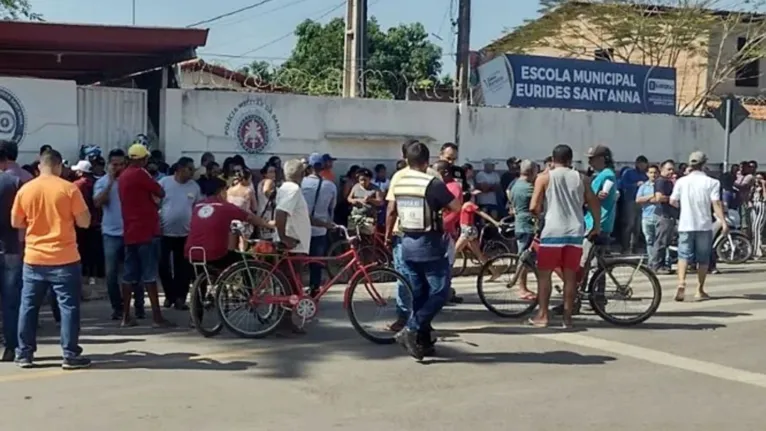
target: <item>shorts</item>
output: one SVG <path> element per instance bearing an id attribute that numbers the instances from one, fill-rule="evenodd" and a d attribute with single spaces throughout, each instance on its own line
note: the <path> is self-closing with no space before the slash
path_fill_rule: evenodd
<path id="1" fill-rule="evenodd" d="M 678 232 L 678 258 L 690 262 L 694 262 L 700 265 L 708 265 L 711 261 L 713 235 L 712 231 L 688 231 L 688 232 Z"/>
<path id="2" fill-rule="evenodd" d="M 583 251 L 580 246 L 567 245 L 556 247 L 540 245 L 537 252 L 537 265 L 540 270 L 552 271 L 558 268 L 565 270 L 578 271 L 580 267 Z"/>
<path id="3" fill-rule="evenodd" d="M 518 249 L 517 253 L 520 254 L 527 250 L 532 244 L 534 238 L 534 234 L 530 233 L 517 233 L 516 236 L 517 245 Z"/>
<path id="4" fill-rule="evenodd" d="M 151 283 L 156 283 L 157 279 L 159 260 L 160 238 L 154 238 L 150 242 L 138 244 L 125 245 L 125 253 L 123 282 L 126 284 Z"/>
<path id="5" fill-rule="evenodd" d="M 463 238 L 470 241 L 470 240 L 474 240 L 478 239 L 479 235 L 478 230 L 475 226 L 461 226 L 460 231 L 460 238 Z"/>

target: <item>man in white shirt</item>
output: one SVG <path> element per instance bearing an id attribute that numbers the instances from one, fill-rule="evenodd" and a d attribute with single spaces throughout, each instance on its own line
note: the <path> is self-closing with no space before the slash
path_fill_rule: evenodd
<path id="1" fill-rule="evenodd" d="M 294 253 L 303 254 L 308 254 L 311 240 L 311 225 L 308 207 L 300 186 L 303 178 L 304 166 L 300 160 L 290 160 L 283 165 L 285 181 L 278 189 L 275 204 L 276 208 L 275 216 L 276 234 L 275 239 Z"/>
<path id="2" fill-rule="evenodd" d="M 704 288 L 708 267 L 711 259 L 713 235 L 713 226 L 711 208 L 718 220 L 722 221 L 723 234 L 728 233 L 728 226 L 725 221 L 722 205 L 720 199 L 720 189 L 718 180 L 710 177 L 703 170 L 707 161 L 707 157 L 703 152 L 695 151 L 690 155 L 689 162 L 690 173 L 677 180 L 670 197 L 670 204 L 681 209 L 678 224 L 678 286 L 675 301 L 684 301 L 687 269 L 689 263 L 696 263 L 698 283 L 695 298 L 700 300 L 709 298 Z"/>
<path id="3" fill-rule="evenodd" d="M 475 178 L 476 186 L 482 192 L 476 196 L 476 203 L 482 210 L 497 219 L 499 215 L 498 196 L 498 191 L 500 187 L 501 181 L 500 175 L 495 170 L 495 163 L 491 160 L 484 160 L 484 170 L 476 174 Z"/>

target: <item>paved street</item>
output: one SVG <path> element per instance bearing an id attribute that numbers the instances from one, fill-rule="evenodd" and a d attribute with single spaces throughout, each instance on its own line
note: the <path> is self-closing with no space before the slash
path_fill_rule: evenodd
<path id="1" fill-rule="evenodd" d="M 709 291 L 714 301 L 678 303 L 672 301 L 676 283 L 673 276 L 663 276 L 663 303 L 656 317 L 636 328 L 613 327 L 588 314 L 578 319 L 576 332 L 527 328 L 518 321 L 501 320 L 483 309 L 476 297 L 473 277 L 454 282 L 469 303 L 449 308 L 435 325 L 442 335 L 438 357 L 417 363 L 396 346 L 376 346 L 356 335 L 340 306 L 342 288 L 325 298 L 319 321 L 308 325 L 309 334 L 299 339 L 240 340 L 225 334 L 208 340 L 187 329 L 187 312 L 167 312 L 182 328 L 162 333 L 145 326 L 122 330 L 109 320 L 106 301 L 87 302 L 81 343 L 95 362 L 93 369 L 67 373 L 60 369 L 58 341 L 50 314 L 44 315 L 38 355 L 41 368 L 23 371 L 9 364 L 0 365 L 0 429 L 15 430 L 99 431 L 105 429 L 183 431 L 322 430 L 548 430 L 552 429 L 641 431 L 648 430 L 763 430 L 763 404 L 766 399 L 766 352 L 763 324 L 766 319 L 766 264 L 753 264 L 733 268 L 723 266 L 724 274 L 710 277 Z"/>

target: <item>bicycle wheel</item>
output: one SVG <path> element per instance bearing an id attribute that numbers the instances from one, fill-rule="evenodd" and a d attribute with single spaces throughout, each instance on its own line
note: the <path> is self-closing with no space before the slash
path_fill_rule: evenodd
<path id="1" fill-rule="evenodd" d="M 505 242 L 496 240 L 491 240 L 486 242 L 482 248 L 482 251 L 488 260 L 496 256 L 507 254 L 511 254 L 513 252 L 510 248 Z"/>
<path id="2" fill-rule="evenodd" d="M 412 288 L 409 282 L 402 274 L 388 267 L 378 265 L 367 268 L 367 277 L 362 273 L 356 274 L 350 281 L 346 295 L 348 299 L 347 313 L 353 327 L 364 338 L 377 344 L 391 344 L 395 342 L 395 333 L 390 331 L 389 324 L 401 317 L 409 318 L 412 314 L 413 300 Z M 362 305 L 356 302 L 366 300 L 375 307 L 374 318 L 374 323 L 360 323 L 359 315 L 361 311 Z M 387 311 L 391 313 L 381 319 L 381 314 Z"/>
<path id="3" fill-rule="evenodd" d="M 280 272 L 270 273 L 272 267 L 264 263 L 256 261 L 250 261 L 235 264 L 226 269 L 217 282 L 216 303 L 220 319 L 224 326 L 233 333 L 242 338 L 262 338 L 274 332 L 284 316 L 286 310 L 283 306 L 275 304 L 259 304 L 254 306 L 250 303 L 253 289 L 260 287 L 260 291 L 256 293 L 259 300 L 272 296 L 279 296 L 286 295 L 291 291 L 288 283 Z"/>
<path id="4" fill-rule="evenodd" d="M 526 261 L 520 262 L 518 255 L 508 253 L 495 256 L 487 261 L 482 267 L 477 277 L 477 293 L 480 300 L 487 309 L 498 316 L 505 318 L 518 318 L 530 313 L 537 305 L 536 293 L 528 289 L 526 293 L 518 284 L 524 273 L 520 271 L 525 269 L 527 286 L 537 286 L 537 269 Z"/>
<path id="5" fill-rule="evenodd" d="M 372 245 L 362 246 L 358 251 L 359 257 L 363 264 L 368 264 L 375 263 L 379 264 L 383 266 L 387 266 L 392 263 L 387 254 L 380 248 L 376 246 Z"/>
<path id="6" fill-rule="evenodd" d="M 214 283 L 218 277 L 218 272 L 208 268 L 209 275 L 212 280 L 208 278 L 207 273 L 203 272 L 195 279 L 191 287 L 190 294 L 190 308 L 191 320 L 194 327 L 203 337 L 212 337 L 218 335 L 223 328 L 219 314 L 216 310 L 216 304 L 217 284 Z"/>
<path id="7" fill-rule="evenodd" d="M 597 315 L 607 322 L 620 326 L 632 326 L 642 323 L 655 314 L 661 302 L 662 292 L 660 283 L 656 276 L 648 267 L 629 260 L 610 260 L 605 263 L 604 267 L 597 269 L 590 280 L 588 287 L 590 306 Z M 646 308 L 642 311 L 635 313 L 606 311 L 608 307 L 615 306 L 621 302 L 632 305 L 641 303 Z M 616 271 L 621 268 L 626 270 L 625 275 L 625 281 L 621 281 Z M 648 298 L 642 299 L 643 295 L 638 294 L 639 289 L 647 292 Z M 641 280 L 635 280 L 640 275 Z M 614 286 L 610 289 L 609 284 Z"/>
<path id="8" fill-rule="evenodd" d="M 747 262 L 752 256 L 754 252 L 752 243 L 747 236 L 739 232 L 735 232 L 723 237 L 716 245 L 715 250 L 719 262 L 730 264 L 741 264 Z"/>

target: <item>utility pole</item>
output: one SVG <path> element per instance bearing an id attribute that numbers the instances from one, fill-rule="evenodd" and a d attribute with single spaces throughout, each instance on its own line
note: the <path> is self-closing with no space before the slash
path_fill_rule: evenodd
<path id="1" fill-rule="evenodd" d="M 135 26 L 136 24 L 136 0 L 132 0 L 132 25 Z"/>
<path id="2" fill-rule="evenodd" d="M 364 68 L 367 51 L 367 45 L 366 41 L 367 31 L 367 0 L 347 0 L 346 28 L 344 50 L 343 90 L 342 97 L 364 97 L 366 88 L 366 83 L 364 77 Z"/>
<path id="3" fill-rule="evenodd" d="M 456 144 L 461 145 L 460 128 L 463 110 L 468 108 L 470 93 L 469 77 L 470 75 L 470 41 L 471 19 L 471 0 L 459 0 L 457 27 L 457 58 L 456 69 L 458 84 L 458 100 L 455 125 L 454 140 Z"/>
<path id="4" fill-rule="evenodd" d="M 471 0 L 459 0 L 458 16 L 457 23 L 457 62 L 456 67 L 458 83 L 459 99 L 459 103 L 468 102 L 470 89 L 469 83 L 470 69 L 470 42 L 471 20 Z"/>

